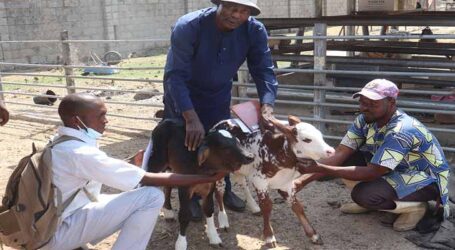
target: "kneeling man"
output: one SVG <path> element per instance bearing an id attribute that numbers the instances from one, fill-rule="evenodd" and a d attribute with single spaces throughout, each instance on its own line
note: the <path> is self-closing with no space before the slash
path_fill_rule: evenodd
<path id="1" fill-rule="evenodd" d="M 305 175 L 296 182 L 298 190 L 309 182 L 327 175 L 343 178 L 348 187 L 352 189 L 351 195 L 354 203 L 345 204 L 341 207 L 341 211 L 347 213 L 361 213 L 370 210 L 381 210 L 399 214 L 392 227 L 398 231 L 412 230 L 424 215 L 427 208 L 427 201 L 436 200 L 444 207 L 445 218 L 449 215 L 447 182 L 449 175 L 449 166 L 439 143 L 435 136 L 420 122 L 402 111 L 397 109 L 396 102 L 399 90 L 395 84 L 385 79 L 375 79 L 367 84 L 361 91 L 354 94 L 352 98 L 359 98 L 359 106 L 361 114 L 356 118 L 338 147 L 334 156 L 318 163 L 304 162 L 299 165 L 301 172 L 313 174 Z"/>

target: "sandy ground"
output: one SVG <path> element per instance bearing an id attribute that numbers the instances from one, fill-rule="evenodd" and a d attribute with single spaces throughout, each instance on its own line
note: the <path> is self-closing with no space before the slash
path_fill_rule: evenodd
<path id="1" fill-rule="evenodd" d="M 281 202 L 277 193 L 273 191 L 271 195 L 274 200 L 272 223 L 278 242 L 278 249 L 417 249 L 414 244 L 404 239 L 405 233 L 398 233 L 387 227 L 381 225 L 378 219 L 380 214 L 375 212 L 361 215 L 344 215 L 338 209 L 339 204 L 350 200 L 348 193 L 338 179 L 330 181 L 313 183 L 297 195 L 306 207 L 306 214 L 323 239 L 325 245 L 319 246 L 312 245 L 306 237 L 303 230 L 297 219 L 287 204 Z M 52 117 L 56 115 L 55 110 L 40 110 L 27 108 L 26 106 L 10 105 L 12 116 L 10 122 L 0 129 L 1 133 L 0 142 L 0 193 L 3 194 L 8 177 L 21 157 L 31 152 L 31 142 L 43 145 L 55 132 L 60 122 L 50 119 L 44 120 L 35 118 L 44 116 Z M 118 118 L 110 118 L 110 127 L 106 132 L 101 141 L 101 148 L 114 157 L 124 158 L 145 147 L 148 141 L 148 136 L 155 123 L 147 121 L 134 121 Z M 266 249 L 261 239 L 262 229 L 262 218 L 253 215 L 249 212 L 239 213 L 228 211 L 231 226 L 227 232 L 221 230 L 220 235 L 223 241 L 225 249 Z M 178 233 L 178 222 L 166 222 L 161 215 L 150 241 L 148 249 L 173 249 Z M 204 233 L 205 225 L 200 222 L 191 224 L 188 233 L 189 249 L 210 249 L 207 238 Z M 116 234 L 93 247 L 97 249 L 110 249 L 115 240 Z M 134 109 L 128 109 L 131 114 L 145 114 L 152 117 L 153 111 L 138 107 Z M 173 192 L 174 207 L 178 207 L 176 202 L 177 193 Z M 133 98 L 130 94 L 122 95 L 122 99 Z M 234 185 L 234 190 L 242 197 L 238 187 Z M 117 192 L 111 189 L 106 188 L 106 192 Z M 150 103 L 159 100 L 148 99 Z M 127 108 L 117 107 L 116 111 Z M 27 97 L 17 97 L 23 99 Z"/>

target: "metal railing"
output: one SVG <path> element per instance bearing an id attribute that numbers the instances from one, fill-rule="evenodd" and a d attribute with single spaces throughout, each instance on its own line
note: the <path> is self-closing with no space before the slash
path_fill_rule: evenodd
<path id="1" fill-rule="evenodd" d="M 126 85 L 131 82 L 153 83 L 162 84 L 163 80 L 153 79 L 80 76 L 74 74 L 73 69 L 87 68 L 86 65 L 72 64 L 70 44 L 75 43 L 111 43 L 168 41 L 168 39 L 107 40 L 73 40 L 65 39 L 66 35 L 62 33 L 62 40 L 16 41 L 0 41 L 0 43 L 59 43 L 67 48 L 62 51 L 63 64 L 40 64 L 22 63 L 0 62 L 0 66 L 10 66 L 26 68 L 62 68 L 64 73 L 60 74 L 44 74 L 24 72 L 2 72 L 0 76 L 5 77 L 14 75 L 28 77 L 44 77 L 65 79 L 63 83 L 28 83 L 0 80 L 0 86 L 11 85 L 26 87 L 66 89 L 68 94 L 80 90 L 109 91 L 115 93 L 143 93 L 148 91 L 123 88 L 77 86 L 75 79 L 108 81 L 115 82 L 122 82 Z M 276 102 L 277 106 L 285 106 L 290 105 L 305 109 L 318 108 L 318 114 L 301 116 L 302 120 L 319 124 L 320 128 L 324 128 L 326 124 L 347 125 L 352 122 L 352 116 L 347 116 L 343 119 L 327 117 L 325 110 L 329 108 L 334 109 L 357 109 L 357 104 L 351 99 L 349 94 L 359 90 L 359 88 L 349 87 L 338 87 L 322 85 L 287 85 L 281 84 L 279 92 L 284 91 L 283 99 L 279 96 Z M 449 70 L 438 72 L 392 71 L 335 70 L 331 69 L 325 69 L 325 58 L 320 66 L 312 69 L 292 68 L 276 68 L 275 73 L 293 73 L 312 74 L 326 79 L 327 75 L 333 74 L 340 75 L 377 76 L 386 77 L 395 76 L 400 77 L 410 77 L 422 79 L 441 78 L 448 80 L 455 80 L 455 72 Z M 332 40 L 381 39 L 455 39 L 455 35 L 400 35 L 366 36 L 330 36 L 317 34 L 312 36 L 304 36 L 270 37 L 270 39 L 285 40 L 283 39 L 301 40 L 305 39 L 323 41 Z M 413 113 L 417 113 L 455 115 L 455 103 L 440 103 L 418 100 L 403 100 L 399 99 L 398 106 L 404 110 Z M 436 90 L 403 89 L 400 93 L 425 96 L 432 95 L 449 95 L 448 91 Z M 119 105 L 127 105 L 133 107 L 146 107 L 163 108 L 162 104 L 126 102 L 106 100 L 106 104 Z M 63 98 L 61 95 L 53 96 L 20 91 L 0 90 L 1 95 L 18 95 Z M 104 68 L 124 70 L 164 70 L 164 67 L 123 67 L 101 66 L 90 66 L 90 68 Z M 137 120 L 154 121 L 159 120 L 154 117 L 121 115 L 110 112 L 110 116 Z M 12 101 L 5 97 L 6 104 L 27 105 L 36 108 L 56 109 L 52 107 L 17 101 Z M 428 126 L 432 132 L 455 134 L 455 129 L 437 126 Z M 233 84 L 235 88 L 242 88 L 247 90 L 255 86 L 247 80 L 241 79 Z M 232 100 L 237 101 L 251 100 L 251 96 L 246 95 L 244 90 L 244 95 L 234 96 Z M 291 94 L 285 92 L 299 93 L 298 100 L 290 99 Z M 327 133 L 325 137 L 333 139 L 340 139 L 340 136 Z M 455 148 L 450 146 L 443 147 L 446 151 L 455 152 Z M 335 92 L 341 92 L 343 95 L 331 96 Z M 160 95 L 164 93 L 157 91 L 152 95 Z M 284 118 L 284 114 L 277 114 L 277 117 Z M 247 71 L 249 69 L 241 68 L 239 72 Z M 313 60 L 316 65 L 318 60 Z"/>

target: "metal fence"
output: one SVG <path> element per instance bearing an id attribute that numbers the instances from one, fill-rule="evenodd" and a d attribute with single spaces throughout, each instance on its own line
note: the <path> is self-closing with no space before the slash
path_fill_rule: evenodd
<path id="1" fill-rule="evenodd" d="M 309 114 L 300 116 L 302 120 L 314 123 L 322 130 L 327 130 L 325 134 L 326 138 L 340 140 L 342 133 L 333 128 L 346 128 L 352 121 L 353 115 L 331 115 L 329 111 L 344 109 L 351 110 L 357 110 L 358 104 L 349 96 L 354 92 L 358 91 L 360 87 L 331 86 L 327 80 L 329 75 L 364 75 L 382 77 L 415 77 L 422 81 L 427 80 L 442 80 L 455 82 L 454 66 L 449 63 L 436 62 L 428 67 L 438 68 L 438 65 L 449 70 L 430 70 L 422 73 L 411 69 L 415 66 L 420 66 L 408 61 L 408 70 L 402 71 L 375 71 L 335 69 L 328 69 L 327 63 L 335 59 L 342 62 L 343 58 L 331 58 L 326 56 L 326 44 L 328 40 L 387 39 L 455 39 L 455 35 L 393 35 L 371 36 L 327 36 L 325 24 L 315 25 L 313 36 L 305 36 L 269 37 L 278 40 L 314 40 L 314 48 L 313 55 L 302 55 L 302 61 L 312 62 L 311 68 L 294 67 L 274 69 L 277 74 L 290 73 L 309 74 L 314 76 L 313 84 L 308 85 L 296 84 L 280 84 L 279 97 L 276 102 L 278 109 L 283 111 L 276 116 L 280 118 L 285 118 L 289 110 L 307 110 Z M 0 41 L 0 43 L 34 43 L 57 44 L 62 47 L 63 64 L 37 64 L 0 62 L 0 67 L 19 67 L 23 69 L 62 69 L 63 74 L 47 74 L 15 71 L 1 72 L 0 87 L 1 94 L 7 104 L 32 106 L 33 108 L 56 109 L 55 107 L 32 104 L 33 102 L 15 101 L 8 95 L 20 95 L 34 97 L 48 97 L 61 99 L 65 93 L 73 93 L 77 91 L 107 91 L 115 93 L 143 93 L 148 91 L 129 89 L 126 85 L 119 88 L 108 87 L 78 86 L 75 80 L 91 80 L 115 82 L 136 83 L 156 84 L 161 86 L 162 80 L 156 79 L 120 78 L 104 76 L 83 76 L 75 74 L 74 69 L 86 69 L 87 65 L 75 64 L 72 55 L 70 44 L 85 43 L 123 43 L 164 41 L 168 39 L 116 40 L 68 40 L 68 32 L 62 32 L 60 40 L 18 41 Z M 410 88 L 401 90 L 402 94 L 412 95 L 417 98 L 399 99 L 398 106 L 405 111 L 414 114 L 433 115 L 438 114 L 451 115 L 455 116 L 455 103 L 426 100 L 418 96 L 439 95 L 443 96 L 451 94 L 446 89 L 431 89 L 421 90 L 417 84 L 414 89 Z M 233 101 L 242 101 L 254 99 L 254 84 L 249 80 L 246 68 L 240 68 L 239 73 L 239 80 L 234 83 Z M 51 88 L 65 90 L 59 95 L 55 96 L 15 90 L 3 90 L 2 87 L 7 85 L 45 89 Z M 65 80 L 60 82 L 56 81 L 51 83 L 9 81 L 3 80 L 9 76 L 43 77 Z M 162 108 L 162 103 L 146 103 L 130 101 L 120 101 L 106 100 L 107 105 L 126 105 L 131 107 Z M 430 130 L 436 133 L 451 136 L 455 131 L 450 125 L 431 124 L 427 123 Z M 150 115 L 131 115 L 119 114 L 114 111 L 109 111 L 109 116 L 144 121 L 158 120 Z M 89 66 L 93 68 L 118 69 L 122 71 L 135 70 L 163 70 L 163 67 L 119 67 Z M 455 152 L 451 141 L 446 141 L 443 146 L 447 152 Z M 291 61 L 284 57 L 277 56 L 278 60 Z M 159 91 L 152 94 L 159 96 L 164 93 Z M 455 85 L 450 83 L 443 87 Z M 387 59 L 383 63 L 387 64 Z"/>

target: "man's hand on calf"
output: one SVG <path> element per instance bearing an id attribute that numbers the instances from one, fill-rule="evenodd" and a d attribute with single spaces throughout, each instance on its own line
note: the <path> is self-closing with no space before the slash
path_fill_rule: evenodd
<path id="1" fill-rule="evenodd" d="M 261 112 L 260 116 L 259 125 L 262 132 L 264 132 L 264 130 L 272 130 L 273 128 L 273 124 L 271 121 L 275 119 L 276 119 L 273 115 L 273 108 L 271 105 L 267 104 L 263 104 L 261 108 Z"/>
<path id="2" fill-rule="evenodd" d="M 205 133 L 204 127 L 203 126 L 197 115 L 194 110 L 189 110 L 182 113 L 185 119 L 186 125 L 186 130 L 185 145 L 188 149 L 190 151 L 195 151 L 197 148 L 201 143 L 204 137 Z"/>
<path id="3" fill-rule="evenodd" d="M 319 168 L 319 164 L 315 161 L 311 159 L 298 159 L 297 165 L 297 169 L 300 173 L 304 174 L 311 173 L 320 172 L 321 169 L 317 169 Z"/>

